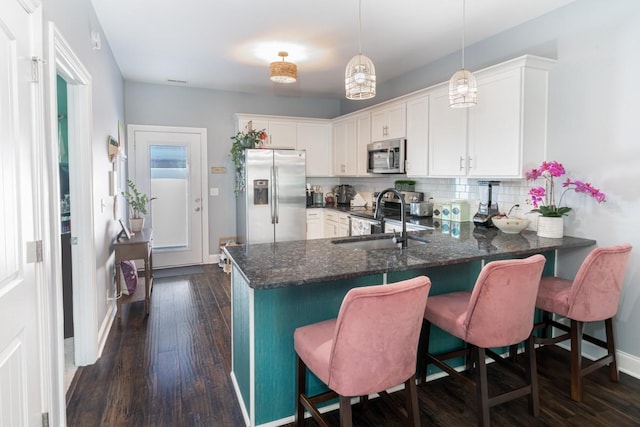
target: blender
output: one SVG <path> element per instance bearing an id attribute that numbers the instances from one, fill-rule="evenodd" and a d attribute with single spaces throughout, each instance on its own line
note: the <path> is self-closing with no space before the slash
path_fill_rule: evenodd
<path id="1" fill-rule="evenodd" d="M 499 214 L 498 205 L 492 201 L 492 190 L 494 186 L 499 186 L 499 181 L 479 181 L 480 197 L 480 201 L 477 213 L 474 215 L 473 220 L 475 226 L 488 227 L 493 227 L 492 217 Z"/>

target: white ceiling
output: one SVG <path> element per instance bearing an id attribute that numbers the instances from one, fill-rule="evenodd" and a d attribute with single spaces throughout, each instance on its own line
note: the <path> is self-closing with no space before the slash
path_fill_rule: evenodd
<path id="1" fill-rule="evenodd" d="M 344 97 L 344 70 L 349 59 L 358 52 L 358 0 L 205 0 L 91 0 L 106 37 L 125 80 L 256 93 L 308 96 Z M 462 33 L 462 0 L 362 0 L 362 53 L 370 57 L 375 64 L 378 84 L 460 50 Z M 466 45 L 470 45 L 565 5 L 574 0 L 468 0 L 466 6 Z M 289 51 L 288 60 L 298 65 L 298 82 L 288 85 L 272 83 L 269 79 L 269 63 L 278 60 L 278 50 Z M 188 83 L 169 83 L 169 79 L 182 80 Z"/>

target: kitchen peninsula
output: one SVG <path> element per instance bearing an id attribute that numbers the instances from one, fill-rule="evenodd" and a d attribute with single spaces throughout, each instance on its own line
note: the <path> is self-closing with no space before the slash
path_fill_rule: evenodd
<path id="1" fill-rule="evenodd" d="M 335 317 L 346 292 L 353 287 L 395 282 L 422 274 L 429 276 L 432 282 L 431 295 L 472 288 L 484 262 L 496 259 L 527 256 L 541 252 L 547 259 L 544 275 L 554 274 L 557 251 L 575 251 L 587 249 L 596 244 L 594 240 L 566 236 L 561 239 L 540 238 L 533 232 L 527 231 L 512 236 L 493 229 L 474 228 L 473 223 L 461 223 L 460 232 L 454 236 L 439 229 L 411 232 L 410 236 L 421 240 L 409 239 L 408 248 L 360 249 L 344 243 L 370 238 L 390 238 L 386 235 L 333 239 L 322 239 L 229 247 L 224 248 L 232 262 L 232 379 L 248 426 L 277 425 L 291 422 L 295 405 L 295 353 L 293 347 L 293 332 L 296 327 Z M 431 335 L 431 345 L 437 352 L 456 346 L 456 341 L 445 333 Z M 311 394 L 321 391 L 324 387 L 312 374 L 307 374 Z"/>

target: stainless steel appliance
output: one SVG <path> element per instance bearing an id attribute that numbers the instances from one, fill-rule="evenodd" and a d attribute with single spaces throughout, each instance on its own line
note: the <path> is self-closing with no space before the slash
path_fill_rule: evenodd
<path id="1" fill-rule="evenodd" d="M 304 240 L 306 234 L 305 151 L 257 149 L 246 149 L 245 154 L 245 171 L 246 189 L 236 198 L 237 218 L 237 239 L 239 243 L 250 244 L 297 240 Z"/>
<path id="2" fill-rule="evenodd" d="M 432 200 L 427 200 L 429 201 L 410 202 L 410 214 L 413 216 L 424 217 L 428 217 L 433 215 L 433 204 Z"/>
<path id="3" fill-rule="evenodd" d="M 336 203 L 341 205 L 346 204 L 350 204 L 350 202 L 356 194 L 355 189 L 350 185 L 339 185 L 335 187 L 334 192 Z"/>
<path id="4" fill-rule="evenodd" d="M 380 174 L 391 173 L 397 174 L 400 173 L 405 173 L 406 151 L 406 139 L 394 139 L 392 140 L 375 142 L 367 145 L 367 155 L 368 165 L 367 172 L 372 173 Z"/>
<path id="5" fill-rule="evenodd" d="M 373 234 L 381 234 L 384 232 L 383 228 L 383 224 L 382 220 L 378 220 L 350 215 L 349 218 L 349 235 L 352 236 L 368 235 Z"/>
<path id="6" fill-rule="evenodd" d="M 491 218 L 499 213 L 498 204 L 493 202 L 492 197 L 492 193 L 493 187 L 499 185 L 499 181 L 482 181 L 478 182 L 480 190 L 480 200 L 478 210 L 473 219 L 474 225 L 479 226 L 492 227 L 493 225 Z"/>
<path id="7" fill-rule="evenodd" d="M 398 197 L 395 193 L 391 192 L 386 192 L 381 199 L 385 204 L 384 209 L 400 212 L 401 207 L 401 203 Z M 399 193 L 401 194 L 405 202 L 405 207 L 406 213 L 410 213 L 410 203 L 420 202 L 424 201 L 424 193 L 420 192 L 406 191 L 400 191 Z"/>

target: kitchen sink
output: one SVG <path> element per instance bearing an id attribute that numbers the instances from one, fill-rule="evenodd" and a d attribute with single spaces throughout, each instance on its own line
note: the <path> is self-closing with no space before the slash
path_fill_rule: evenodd
<path id="1" fill-rule="evenodd" d="M 400 244 L 394 242 L 391 236 L 387 238 L 365 239 L 359 239 L 355 240 L 351 239 L 347 240 L 337 240 L 331 242 L 342 248 L 348 249 L 371 250 L 401 248 Z M 409 249 L 413 245 L 422 245 L 428 242 L 425 240 L 417 240 L 410 238 L 408 245 Z"/>

